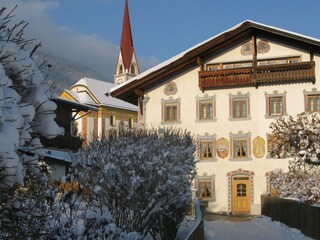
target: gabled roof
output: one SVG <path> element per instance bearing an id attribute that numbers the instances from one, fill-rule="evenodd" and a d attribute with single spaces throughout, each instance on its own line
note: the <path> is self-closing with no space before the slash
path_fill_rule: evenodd
<path id="1" fill-rule="evenodd" d="M 114 86 L 114 84 L 107 82 L 90 78 L 82 78 L 69 89 L 75 88 L 78 86 L 84 86 L 88 89 L 89 93 L 85 91 L 80 91 L 78 92 L 70 90 L 64 90 L 66 91 L 81 103 L 88 104 L 96 106 L 97 105 L 106 106 L 116 108 L 124 109 L 134 111 L 138 110 L 137 106 L 134 105 L 113 97 L 109 94 L 105 93 L 110 93 L 110 89 Z M 99 102 L 97 104 L 91 95 Z"/>
<path id="2" fill-rule="evenodd" d="M 196 66 L 199 59 L 214 53 L 214 52 L 232 44 L 249 35 L 249 34 L 266 37 L 267 36 L 272 37 L 284 42 L 289 42 L 312 52 L 320 52 L 320 40 L 293 32 L 278 28 L 255 22 L 250 20 L 247 20 L 225 31 L 202 42 L 161 63 L 129 80 L 112 88 L 111 91 L 112 96 L 125 100 L 132 103 L 137 103 L 137 97 L 134 90 L 139 90 L 143 91 L 160 80 L 184 69 L 189 66 Z"/>
<path id="3" fill-rule="evenodd" d="M 120 45 L 120 49 L 124 66 L 125 69 L 129 69 L 133 55 L 134 49 L 131 31 L 130 20 L 129 15 L 128 4 L 127 0 L 126 0 L 125 5 L 123 21 L 122 32 Z"/>
<path id="4" fill-rule="evenodd" d="M 59 105 L 66 107 L 64 108 L 72 109 L 76 109 L 82 111 L 86 111 L 93 110 L 91 111 L 96 111 L 100 110 L 98 108 L 87 104 L 82 104 L 84 103 L 77 102 L 67 99 L 59 97 L 56 98 L 50 99 Z"/>

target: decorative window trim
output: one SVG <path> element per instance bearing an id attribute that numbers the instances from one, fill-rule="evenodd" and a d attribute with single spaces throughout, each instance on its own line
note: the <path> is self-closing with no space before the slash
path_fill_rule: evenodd
<path id="1" fill-rule="evenodd" d="M 195 122 L 199 123 L 204 122 L 213 122 L 217 121 L 216 114 L 216 95 L 210 96 L 209 97 L 206 93 L 203 97 L 196 96 L 196 118 Z M 200 117 L 201 113 L 200 104 L 202 103 L 212 103 L 212 118 L 210 119 L 201 119 Z"/>
<path id="2" fill-rule="evenodd" d="M 195 185 L 197 196 L 200 200 L 205 201 L 214 202 L 216 199 L 215 188 L 216 190 L 215 184 L 215 180 L 216 174 L 208 175 L 204 171 L 203 176 L 198 176 L 198 174 L 195 178 Z M 210 182 L 211 184 L 211 197 L 207 198 L 202 198 L 200 195 L 200 182 Z"/>
<path id="3" fill-rule="evenodd" d="M 229 160 L 234 161 L 247 161 L 252 160 L 251 149 L 251 134 L 250 132 L 246 133 L 244 133 L 241 131 L 239 131 L 238 134 L 233 134 L 235 133 L 230 132 L 230 156 Z M 246 141 L 247 147 L 247 156 L 243 157 L 235 157 L 234 154 L 234 141 L 237 140 Z"/>
<path id="4" fill-rule="evenodd" d="M 238 121 L 249 120 L 251 119 L 250 112 L 250 93 L 242 94 L 240 91 L 236 94 L 229 94 L 229 120 L 232 121 Z M 247 112 L 247 116 L 245 117 L 234 117 L 233 114 L 233 102 L 239 100 L 245 100 L 246 102 Z"/>
<path id="5" fill-rule="evenodd" d="M 235 170 L 227 173 L 228 181 L 228 211 L 231 212 L 232 212 L 232 177 L 236 175 L 248 175 L 250 178 L 250 183 L 251 187 L 250 192 L 250 199 L 251 205 L 254 204 L 254 178 L 255 174 L 253 171 L 245 170 L 240 168 L 237 170 Z"/>
<path id="6" fill-rule="evenodd" d="M 208 162 L 217 161 L 216 143 L 216 134 L 210 135 L 207 133 L 204 134 L 206 135 L 198 135 L 197 138 L 197 158 L 199 162 Z M 201 151 L 202 147 L 202 143 L 206 143 L 204 142 L 212 143 L 213 148 L 212 149 L 212 157 L 208 158 L 201 157 L 202 153 Z"/>
<path id="7" fill-rule="evenodd" d="M 181 124 L 180 111 L 181 99 L 180 97 L 175 99 L 174 100 L 172 96 L 168 99 L 167 100 L 162 98 L 161 100 L 162 114 L 161 124 L 164 125 L 170 125 Z M 177 119 L 176 121 L 168 122 L 170 121 L 165 121 L 165 107 L 168 105 L 176 105 L 177 107 Z"/>
<path id="8" fill-rule="evenodd" d="M 308 97 L 313 96 L 319 95 L 320 97 L 320 91 L 317 90 L 317 88 L 312 88 L 311 91 L 309 91 L 303 90 L 304 98 L 304 110 L 305 112 L 309 112 L 310 110 L 308 108 L 308 101 L 307 103 Z"/>
<path id="9" fill-rule="evenodd" d="M 287 115 L 286 98 L 287 93 L 285 90 L 283 93 L 279 93 L 276 89 L 272 94 L 267 94 L 269 93 L 265 92 L 265 96 L 266 110 L 265 118 L 269 119 L 276 118 L 283 115 Z M 282 114 L 271 114 L 270 111 L 270 98 L 276 98 L 278 97 L 282 97 L 283 99 L 283 110 Z"/>

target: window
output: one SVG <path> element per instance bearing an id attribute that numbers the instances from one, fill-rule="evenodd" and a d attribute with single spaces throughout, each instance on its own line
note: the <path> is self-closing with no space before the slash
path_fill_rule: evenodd
<path id="1" fill-rule="evenodd" d="M 231 152 L 230 155 L 230 160 L 239 160 L 243 159 L 247 160 L 251 160 L 251 148 L 250 144 L 251 140 L 251 134 L 250 132 L 246 133 L 240 131 L 236 134 L 230 133 L 230 144 L 233 146 L 229 148 Z"/>
<path id="2" fill-rule="evenodd" d="M 164 121 L 167 122 L 173 122 L 177 121 L 177 105 L 166 105 L 165 108 L 165 117 Z"/>
<path id="3" fill-rule="evenodd" d="M 115 126 L 116 124 L 116 120 L 115 115 L 111 115 L 110 118 L 110 126 Z"/>
<path id="4" fill-rule="evenodd" d="M 180 98 L 176 99 L 174 99 L 171 97 L 167 100 L 162 99 L 162 124 L 170 124 L 174 123 L 175 124 L 180 123 Z"/>
<path id="5" fill-rule="evenodd" d="M 269 107 L 270 107 L 269 111 L 270 115 L 278 115 L 283 113 L 283 97 L 270 97 L 269 100 Z"/>
<path id="6" fill-rule="evenodd" d="M 245 117 L 243 118 L 247 117 L 247 104 L 246 100 L 242 100 L 234 99 L 232 105 L 233 103 L 233 118 L 240 118 Z"/>
<path id="7" fill-rule="evenodd" d="M 235 95 L 229 94 L 230 104 L 230 113 L 229 120 L 247 120 L 251 119 L 250 114 L 250 110 L 249 93 L 245 94 L 242 94 L 241 92 L 237 92 L 239 93 Z"/>
<path id="8" fill-rule="evenodd" d="M 212 102 L 200 102 L 200 118 L 201 120 L 206 119 L 212 119 L 213 117 L 213 106 Z"/>
<path id="9" fill-rule="evenodd" d="M 196 97 L 197 106 L 197 110 L 196 121 L 204 122 L 207 121 L 215 121 L 216 119 L 216 99 L 215 95 L 210 97 L 206 94 L 205 93 L 204 97 Z"/>
<path id="10" fill-rule="evenodd" d="M 131 129 L 135 128 L 134 127 L 134 123 L 133 118 L 129 118 L 128 125 L 130 126 L 127 126 Z"/>
<path id="11" fill-rule="evenodd" d="M 307 98 L 307 111 L 320 111 L 320 95 L 308 95 Z"/>
<path id="12" fill-rule="evenodd" d="M 197 190 L 197 195 L 200 200 L 207 201 L 214 201 L 215 199 L 215 175 L 207 176 L 206 172 L 205 174 L 204 172 L 203 176 L 196 176 L 195 181 L 195 186 Z"/>
<path id="13" fill-rule="evenodd" d="M 209 71 L 219 70 L 220 68 L 220 64 L 209 64 L 206 66 L 206 70 Z"/>
<path id="14" fill-rule="evenodd" d="M 259 66 L 268 65 L 282 64 L 295 63 L 300 62 L 300 57 L 290 57 L 288 58 L 269 59 L 263 60 L 258 61 L 258 64 Z"/>
<path id="15" fill-rule="evenodd" d="M 240 157 L 240 158 L 243 157 L 247 157 L 247 140 L 234 140 L 234 156 L 235 158 Z"/>
<path id="16" fill-rule="evenodd" d="M 216 141 L 216 135 L 210 135 L 207 133 L 204 134 L 206 135 L 198 135 L 197 148 L 197 154 L 198 158 L 200 161 L 203 160 L 207 161 L 210 160 L 216 160 L 216 151 L 215 147 Z"/>
<path id="17" fill-rule="evenodd" d="M 266 99 L 266 118 L 271 118 L 276 117 L 280 115 L 285 115 L 286 113 L 286 91 L 283 92 L 285 93 L 278 93 L 278 91 L 274 91 L 273 94 L 269 94 L 265 93 Z"/>
<path id="18" fill-rule="evenodd" d="M 208 159 L 213 157 L 213 143 L 211 142 L 201 142 L 201 159 Z"/>
<path id="19" fill-rule="evenodd" d="M 131 74 L 135 74 L 135 67 L 132 63 L 131 68 Z"/>
<path id="20" fill-rule="evenodd" d="M 119 74 L 122 74 L 123 72 L 123 67 L 120 63 L 119 68 Z"/>
<path id="21" fill-rule="evenodd" d="M 212 192 L 212 188 L 211 184 L 212 185 L 211 181 L 199 181 L 198 190 L 199 197 L 202 199 L 207 199 L 211 198 Z"/>

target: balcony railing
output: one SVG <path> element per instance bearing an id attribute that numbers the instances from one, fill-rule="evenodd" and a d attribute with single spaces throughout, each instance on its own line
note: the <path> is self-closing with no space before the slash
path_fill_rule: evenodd
<path id="1" fill-rule="evenodd" d="M 300 62 L 298 63 L 282 64 L 251 67 L 232 69 L 228 69 L 209 71 L 199 71 L 199 88 L 203 91 L 207 89 L 221 88 L 225 88 L 237 86 L 256 86 L 259 84 L 264 84 L 274 82 L 284 82 L 307 81 L 315 82 L 315 66 L 314 62 Z"/>

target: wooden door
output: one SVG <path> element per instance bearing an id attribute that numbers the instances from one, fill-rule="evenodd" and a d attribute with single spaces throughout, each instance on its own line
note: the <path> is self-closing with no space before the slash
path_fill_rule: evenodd
<path id="1" fill-rule="evenodd" d="M 250 182 L 250 177 L 248 176 L 234 176 L 232 179 L 232 196 L 233 210 L 232 208 L 233 213 L 250 213 L 250 194 L 251 196 L 250 187 L 251 189 Z"/>

